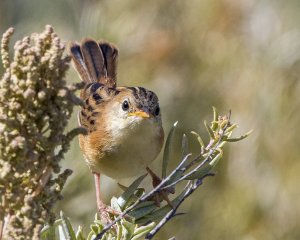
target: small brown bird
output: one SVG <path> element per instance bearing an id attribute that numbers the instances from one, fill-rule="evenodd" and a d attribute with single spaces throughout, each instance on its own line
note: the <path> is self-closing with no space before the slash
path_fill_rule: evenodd
<path id="1" fill-rule="evenodd" d="M 70 52 L 76 69 L 85 85 L 80 95 L 84 105 L 78 115 L 79 124 L 88 130 L 87 135 L 80 135 L 79 138 L 80 147 L 87 163 L 94 175 L 96 188 L 97 203 L 99 211 L 103 212 L 107 211 L 107 206 L 101 201 L 100 194 L 100 173 L 115 179 L 130 177 L 141 173 L 157 156 L 161 150 L 164 139 L 164 135 L 158 98 L 155 93 L 142 87 L 117 87 L 117 66 L 118 50 L 114 45 L 105 41 L 101 41 L 97 42 L 91 39 L 86 39 L 80 44 L 73 43 L 70 48 Z"/>

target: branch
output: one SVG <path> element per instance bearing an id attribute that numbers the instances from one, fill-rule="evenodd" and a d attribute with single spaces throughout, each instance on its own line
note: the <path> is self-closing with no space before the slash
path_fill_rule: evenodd
<path id="1" fill-rule="evenodd" d="M 209 176 L 214 176 L 214 174 L 213 173 L 209 173 L 204 176 L 195 183 L 193 185 L 192 181 L 189 181 L 187 185 L 190 185 L 187 190 L 183 197 L 177 205 L 169 212 L 165 216 L 156 226 L 155 228 L 148 233 L 145 239 L 152 239 L 157 232 L 169 221 L 174 217 L 176 216 L 176 214 L 177 210 L 182 203 L 202 184 L 203 179 Z"/>

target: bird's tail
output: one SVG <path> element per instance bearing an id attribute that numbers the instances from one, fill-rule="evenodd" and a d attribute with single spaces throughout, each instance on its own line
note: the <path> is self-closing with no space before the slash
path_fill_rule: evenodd
<path id="1" fill-rule="evenodd" d="M 117 67 L 118 49 L 112 44 L 105 41 L 101 41 L 97 42 L 91 39 L 84 39 L 81 44 L 72 43 L 70 47 L 70 53 L 72 57 L 75 68 L 82 79 L 86 84 L 96 82 L 103 84 L 108 87 L 112 88 L 116 88 L 117 72 Z"/>

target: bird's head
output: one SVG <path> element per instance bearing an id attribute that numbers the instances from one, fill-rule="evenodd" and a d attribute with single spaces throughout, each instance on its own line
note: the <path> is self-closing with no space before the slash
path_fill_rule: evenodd
<path id="1" fill-rule="evenodd" d="M 134 128 L 141 125 L 151 125 L 161 127 L 161 115 L 158 98 L 155 93 L 151 91 L 141 87 L 120 87 L 115 91 L 118 91 L 112 100 L 109 109 L 108 117 L 109 119 L 110 128 L 113 128 L 117 131 Z"/>

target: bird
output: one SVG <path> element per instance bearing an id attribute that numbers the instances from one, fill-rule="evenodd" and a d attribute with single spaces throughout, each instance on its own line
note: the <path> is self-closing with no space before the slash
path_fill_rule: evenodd
<path id="1" fill-rule="evenodd" d="M 69 50 L 75 69 L 84 85 L 80 93 L 80 98 L 84 102 L 78 114 L 78 122 L 80 126 L 86 129 L 86 134 L 79 135 L 79 144 L 85 160 L 89 168 L 94 176 L 98 211 L 105 217 L 107 212 L 109 212 L 109 207 L 104 204 L 100 192 L 100 178 L 102 174 L 114 179 L 118 179 L 130 177 L 140 174 L 146 169 L 153 178 L 153 182 L 157 181 L 155 174 L 148 167 L 152 161 L 156 159 L 162 148 L 164 141 L 164 131 L 162 125 L 162 119 L 158 97 L 154 92 L 143 87 L 135 87 L 117 86 L 117 75 L 118 49 L 115 45 L 105 40 L 101 40 L 97 41 L 90 38 L 85 38 L 80 43 L 72 42 L 69 48 Z"/>

